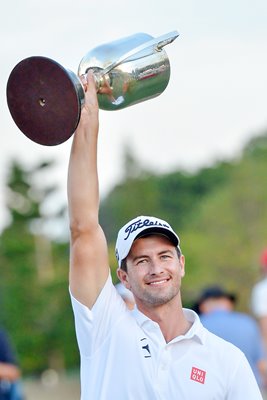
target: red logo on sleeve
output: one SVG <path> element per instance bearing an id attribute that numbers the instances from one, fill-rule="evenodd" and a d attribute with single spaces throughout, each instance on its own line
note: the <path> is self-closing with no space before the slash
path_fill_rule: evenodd
<path id="1" fill-rule="evenodd" d="M 204 371 L 195 367 L 192 367 L 190 379 L 200 383 L 203 384 L 205 383 L 206 371 Z"/>

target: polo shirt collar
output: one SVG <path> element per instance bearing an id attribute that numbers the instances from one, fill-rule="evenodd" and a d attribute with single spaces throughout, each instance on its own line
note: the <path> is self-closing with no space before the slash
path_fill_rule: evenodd
<path id="1" fill-rule="evenodd" d="M 192 339 L 197 341 L 201 344 L 203 344 L 205 339 L 205 329 L 200 321 L 199 317 L 194 311 L 189 309 L 183 308 L 184 315 L 188 322 L 192 323 L 191 327 L 185 335 L 181 335 L 173 339 L 170 343 L 174 343 L 182 339 L 180 338 L 187 339 Z M 149 318 L 144 314 L 136 307 L 130 312 L 135 319 L 140 327 L 145 330 L 150 330 L 159 329 L 159 324 Z"/>

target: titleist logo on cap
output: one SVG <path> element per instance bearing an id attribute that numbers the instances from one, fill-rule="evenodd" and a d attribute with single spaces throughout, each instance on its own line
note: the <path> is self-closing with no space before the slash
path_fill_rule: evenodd
<path id="1" fill-rule="evenodd" d="M 158 220 L 154 220 L 146 219 L 143 221 L 140 219 L 132 223 L 125 228 L 125 232 L 126 236 L 125 235 L 124 240 L 127 240 L 131 233 L 135 232 L 135 231 L 144 227 L 157 226 L 161 226 L 170 229 L 170 227 L 168 224 L 159 222 Z"/>

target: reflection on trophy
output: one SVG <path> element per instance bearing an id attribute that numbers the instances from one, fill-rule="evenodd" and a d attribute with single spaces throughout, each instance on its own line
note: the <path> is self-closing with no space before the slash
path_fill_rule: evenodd
<path id="1" fill-rule="evenodd" d="M 26 58 L 16 65 L 10 74 L 7 85 L 7 103 L 13 119 L 20 130 L 29 138 L 37 143 L 44 145 L 56 145 L 64 142 L 73 134 L 79 122 L 81 109 L 84 102 L 84 88 L 81 80 L 89 70 L 93 70 L 97 88 L 99 107 L 104 110 L 118 110 L 158 96 L 164 91 L 168 84 L 170 76 L 170 62 L 163 47 L 174 41 L 178 37 L 179 33 L 175 31 L 156 38 L 144 33 L 140 33 L 105 44 L 99 46 L 88 52 L 80 62 L 77 75 L 49 58 L 38 56 Z"/>

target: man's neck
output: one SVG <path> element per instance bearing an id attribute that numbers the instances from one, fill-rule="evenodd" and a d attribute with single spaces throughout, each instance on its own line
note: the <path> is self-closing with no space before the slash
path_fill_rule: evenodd
<path id="1" fill-rule="evenodd" d="M 180 299 L 157 307 L 147 307 L 143 305 L 138 305 L 138 309 L 144 314 L 159 325 L 166 342 L 167 343 L 174 339 L 174 338 L 178 336 L 183 335 L 189 330 L 192 325 L 185 317 L 182 307 Z"/>

